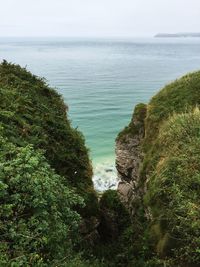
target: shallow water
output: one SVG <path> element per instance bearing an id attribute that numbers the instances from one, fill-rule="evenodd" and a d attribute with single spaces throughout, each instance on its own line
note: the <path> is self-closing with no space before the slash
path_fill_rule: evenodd
<path id="1" fill-rule="evenodd" d="M 185 73 L 200 69 L 200 38 L 146 39 L 90 39 L 42 38 L 0 38 L 0 60 L 4 59 L 25 66 L 31 71 L 37 75 L 45 77 L 50 85 L 57 88 L 58 92 L 63 95 L 65 101 L 69 106 L 69 116 L 74 127 L 78 127 L 84 134 L 94 166 L 94 179 L 95 187 L 99 190 L 104 190 L 110 187 L 115 189 L 116 183 L 116 174 L 114 166 L 114 142 L 116 137 L 119 132 L 130 120 L 135 104 L 142 102 L 147 102 L 153 94 L 166 84 Z"/>

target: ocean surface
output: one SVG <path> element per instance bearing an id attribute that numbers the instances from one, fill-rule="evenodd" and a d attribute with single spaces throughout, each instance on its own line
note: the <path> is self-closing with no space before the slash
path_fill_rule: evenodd
<path id="1" fill-rule="evenodd" d="M 8 61 L 22 65 L 35 74 L 46 78 L 50 86 L 55 88 L 63 97 L 69 108 L 69 116 L 73 126 L 82 131 L 85 137 L 87 146 L 90 150 L 90 156 L 93 162 L 94 170 L 94 183 L 97 190 L 102 191 L 108 188 L 115 188 L 117 182 L 115 166 L 114 160 L 115 156 L 114 149 L 115 139 L 120 130 L 129 123 L 135 104 L 142 102 L 148 102 L 153 95 L 162 87 L 176 78 L 186 73 L 200 69 L 200 38 L 182 38 L 116 39 L 91 39 L 49 38 L 0 38 L 0 60 L 6 59 Z"/>

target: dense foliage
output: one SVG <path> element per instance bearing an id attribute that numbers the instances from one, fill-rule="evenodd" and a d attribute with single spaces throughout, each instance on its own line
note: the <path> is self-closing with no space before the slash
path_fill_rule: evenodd
<path id="1" fill-rule="evenodd" d="M 24 146 L 28 144 L 32 144 L 34 148 L 43 149 L 46 158 L 51 167 L 55 169 L 56 173 L 66 178 L 66 184 L 70 183 L 85 199 L 87 203 L 84 212 L 87 216 L 96 215 L 97 211 L 97 198 L 93 189 L 92 178 L 92 169 L 82 134 L 78 131 L 72 128 L 67 117 L 67 108 L 61 96 L 54 90 L 48 87 L 44 80 L 39 78 L 17 65 L 10 64 L 5 61 L 0 66 L 0 120 L 1 124 L 4 128 L 4 134 L 10 141 L 18 146 Z M 91 208 L 89 206 L 91 197 L 93 200 Z"/>
<path id="2" fill-rule="evenodd" d="M 100 201 L 100 214 L 101 214 L 99 227 L 98 228 L 101 240 L 94 248 L 92 252 L 95 256 L 101 262 L 102 266 L 108 267 L 116 267 L 129 266 L 133 257 L 133 251 L 131 246 L 132 238 L 131 234 L 133 230 L 128 212 L 122 203 L 119 196 L 118 192 L 115 190 L 107 190 L 102 194 Z"/>
<path id="3" fill-rule="evenodd" d="M 74 252 L 79 246 L 80 235 L 79 231 L 82 221 L 98 214 L 98 202 L 96 194 L 93 188 L 92 177 L 92 169 L 82 134 L 71 127 L 70 122 L 67 117 L 67 108 L 59 94 L 48 86 L 44 80 L 33 75 L 25 69 L 17 65 L 11 64 L 4 61 L 0 66 L 0 147 L 0 225 L 0 266 L 88 266 L 90 261 L 84 261 L 80 255 Z M 95 267 L 99 264 L 93 261 Z"/>
<path id="4" fill-rule="evenodd" d="M 71 127 L 67 114 L 67 107 L 57 92 L 49 87 L 43 79 L 39 78 L 17 65 L 10 64 L 5 61 L 0 66 L 0 223 L 0 266 L 24 266 L 109 267 L 115 266 L 158 267 L 189 266 L 200 262 L 200 163 L 200 112 L 197 106 L 200 104 L 200 72 L 189 74 L 167 86 L 151 99 L 148 105 L 142 104 L 136 105 L 131 123 L 118 135 L 118 139 L 125 141 L 127 136 L 133 138 L 139 136 L 143 139 L 140 145 L 142 162 L 140 168 L 140 182 L 137 189 L 142 199 L 134 203 L 136 212 L 131 220 L 116 191 L 108 190 L 100 197 L 99 204 L 92 182 L 92 168 L 82 134 Z M 85 246 L 85 240 L 90 240 L 93 233 L 100 238 L 93 246 Z M 81 241 L 81 226 L 87 238 Z"/>
<path id="5" fill-rule="evenodd" d="M 50 167 L 42 153 L 34 150 L 32 146 L 18 147 L 0 136 L 0 144 L 1 148 L 0 153 L 0 266 L 6 266 L 10 265 L 15 266 L 39 266 L 45 263 L 51 264 L 55 261 L 62 261 L 66 256 L 69 257 L 73 247 L 76 243 L 78 226 L 80 221 L 80 216 L 74 209 L 74 205 L 83 205 L 83 200 L 67 187 L 62 184 L 63 178 L 56 174 Z"/>

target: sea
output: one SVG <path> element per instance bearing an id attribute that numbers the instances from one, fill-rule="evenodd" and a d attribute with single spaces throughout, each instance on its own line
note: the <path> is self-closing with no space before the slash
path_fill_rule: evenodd
<path id="1" fill-rule="evenodd" d="M 100 192 L 110 189 L 115 189 L 118 181 L 115 166 L 115 140 L 118 134 L 130 122 L 133 111 L 135 105 L 140 102 L 147 103 L 155 93 L 159 91 L 165 85 L 188 72 L 200 70 L 200 38 L 102 38 L 76 38 L 53 37 L 49 38 L 0 38 L 0 62 L 4 59 L 13 63 L 19 64 L 38 76 L 45 77 L 49 85 L 54 88 L 61 94 L 69 108 L 68 115 L 73 126 L 81 131 L 84 135 L 93 165 L 94 173 L 93 179 L 95 188 Z"/>

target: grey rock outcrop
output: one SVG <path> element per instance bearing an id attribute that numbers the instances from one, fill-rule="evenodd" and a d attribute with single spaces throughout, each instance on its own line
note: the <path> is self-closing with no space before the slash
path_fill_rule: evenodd
<path id="1" fill-rule="evenodd" d="M 116 167 L 118 172 L 118 176 L 120 180 L 118 187 L 118 191 L 121 197 L 121 199 L 132 215 L 134 215 L 136 211 L 136 207 L 141 198 L 142 192 L 143 190 L 140 186 L 140 174 L 139 176 L 140 164 L 143 158 L 142 147 L 142 143 L 144 136 L 145 132 L 144 121 L 146 114 L 146 105 L 142 104 L 138 104 L 135 108 L 132 120 L 128 127 L 125 128 L 119 135 L 116 141 Z"/>

